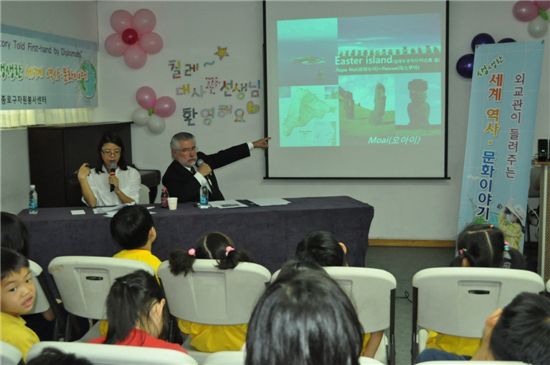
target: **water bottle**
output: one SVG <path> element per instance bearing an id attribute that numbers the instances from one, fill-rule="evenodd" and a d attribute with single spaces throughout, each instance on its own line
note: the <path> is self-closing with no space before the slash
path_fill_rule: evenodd
<path id="1" fill-rule="evenodd" d="M 162 208 L 168 208 L 168 199 L 169 195 L 166 187 L 164 186 L 163 186 L 160 199 Z"/>
<path id="2" fill-rule="evenodd" d="M 504 246 L 503 259 L 503 268 L 510 269 L 511 267 L 512 261 L 512 257 L 511 257 L 509 244 L 506 242 Z"/>
<path id="3" fill-rule="evenodd" d="M 37 214 L 38 212 L 38 193 L 37 193 L 35 185 L 30 185 L 29 198 L 29 214 Z"/>
<path id="4" fill-rule="evenodd" d="M 208 195 L 209 193 L 208 188 L 206 184 L 202 185 L 201 185 L 200 189 L 199 208 L 204 209 L 209 208 L 209 199 Z"/>

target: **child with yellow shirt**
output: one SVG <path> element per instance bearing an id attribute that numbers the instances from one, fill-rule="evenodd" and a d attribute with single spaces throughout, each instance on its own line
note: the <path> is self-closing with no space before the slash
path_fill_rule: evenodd
<path id="1" fill-rule="evenodd" d="M 25 359 L 27 354 L 34 344 L 40 341 L 38 337 L 34 331 L 26 326 L 26 321 L 20 316 L 31 312 L 33 307 L 36 295 L 36 290 L 34 285 L 32 273 L 30 270 L 28 260 L 22 255 L 10 249 L 1 247 L 1 286 L 0 309 L 0 340 L 8 343 L 19 349 Z"/>
<path id="2" fill-rule="evenodd" d="M 112 256 L 115 258 L 129 259 L 143 262 L 150 266 L 156 273 L 161 262 L 151 251 L 153 242 L 156 240 L 157 234 L 151 214 L 144 206 L 134 205 L 124 207 L 117 212 L 111 220 L 110 225 L 111 234 L 115 242 L 124 249 Z M 108 326 L 107 321 L 101 321 L 100 326 L 100 333 L 103 337 L 107 334 Z"/>
<path id="3" fill-rule="evenodd" d="M 251 262 L 249 256 L 244 252 L 235 250 L 232 240 L 226 235 L 219 232 L 212 232 L 200 238 L 197 246 L 186 251 L 181 249 L 173 251 L 170 255 L 169 262 L 171 272 L 175 275 L 182 273 L 185 275 L 193 271 L 192 267 L 195 259 L 213 259 L 218 260 L 218 268 L 222 270 L 235 268 L 241 262 Z M 210 325 L 192 322 L 184 320 L 178 320 L 178 326 L 181 332 L 191 337 L 190 345 L 199 351 L 206 352 L 231 351 L 237 351 L 241 349 L 245 342 L 247 329 L 247 324 L 233 325 Z"/>

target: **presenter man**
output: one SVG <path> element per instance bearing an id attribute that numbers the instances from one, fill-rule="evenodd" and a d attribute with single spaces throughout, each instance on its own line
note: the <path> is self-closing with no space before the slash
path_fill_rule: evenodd
<path id="1" fill-rule="evenodd" d="M 201 185 L 208 185 L 210 201 L 220 200 L 224 200 L 224 197 L 220 190 L 214 171 L 219 168 L 246 157 L 250 156 L 250 151 L 255 148 L 259 148 L 264 149 L 268 148 L 268 144 L 270 137 L 263 138 L 256 141 L 237 145 L 210 155 L 197 151 L 196 140 L 193 134 L 185 132 L 180 132 L 173 136 L 170 143 L 171 152 L 173 160 L 167 169 L 162 179 L 162 183 L 168 190 L 170 197 L 178 197 L 178 202 L 197 202 L 199 199 L 199 192 Z"/>

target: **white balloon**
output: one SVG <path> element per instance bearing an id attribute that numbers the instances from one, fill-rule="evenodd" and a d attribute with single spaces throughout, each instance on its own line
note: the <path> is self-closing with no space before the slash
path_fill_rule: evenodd
<path id="1" fill-rule="evenodd" d="M 147 110 L 143 108 L 139 107 L 133 112 L 132 117 L 133 122 L 137 125 L 142 126 L 146 125 L 149 122 L 150 118 Z"/>
<path id="2" fill-rule="evenodd" d="M 528 32 L 532 37 L 537 38 L 543 37 L 546 33 L 548 29 L 548 24 L 542 17 L 538 16 L 536 16 L 538 17 L 529 22 L 528 27 Z"/>
<path id="3" fill-rule="evenodd" d="M 153 133 L 158 134 L 162 133 L 165 129 L 165 122 L 164 118 L 162 118 L 154 114 L 150 116 L 150 119 L 148 125 L 149 130 Z"/>

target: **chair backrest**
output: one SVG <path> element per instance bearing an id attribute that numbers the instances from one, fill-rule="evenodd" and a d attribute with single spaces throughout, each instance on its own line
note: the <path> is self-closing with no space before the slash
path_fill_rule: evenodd
<path id="1" fill-rule="evenodd" d="M 324 267 L 327 272 L 340 286 L 349 297 L 356 308 L 357 313 L 365 333 L 380 331 L 390 328 L 393 320 L 392 308 L 394 308 L 394 296 L 396 285 L 396 279 L 392 274 L 384 270 L 358 267 Z"/>
<path id="2" fill-rule="evenodd" d="M 47 296 L 45 291 L 39 278 L 42 274 L 43 270 L 41 266 L 35 262 L 29 259 L 29 266 L 31 271 L 33 275 L 33 279 L 36 289 L 36 297 L 34 305 L 32 310 L 29 314 L 42 313 L 46 311 L 50 308 L 50 303 Z"/>
<path id="3" fill-rule="evenodd" d="M 22 359 L 22 355 L 18 348 L 4 341 L 0 341 L 0 364 L 5 365 L 18 365 Z"/>
<path id="4" fill-rule="evenodd" d="M 107 257 L 83 256 L 61 256 L 53 259 L 48 266 L 48 270 L 53 277 L 66 310 L 72 314 L 91 319 L 106 319 L 106 311 L 105 302 L 113 282 L 117 278 L 141 269 L 154 275 L 154 270 L 148 265 L 140 261 Z"/>
<path id="5" fill-rule="evenodd" d="M 469 365 L 529 365 L 525 363 L 518 361 L 476 361 L 466 360 L 462 361 L 450 360 L 444 361 L 432 361 L 420 362 L 416 365 Z"/>
<path id="6" fill-rule="evenodd" d="M 219 351 L 221 352 L 216 352 L 209 355 L 200 365 L 244 365 L 245 362 L 246 352 L 240 351 Z"/>
<path id="7" fill-rule="evenodd" d="M 539 293 L 544 291 L 544 282 L 539 275 L 530 271 L 498 268 L 445 267 L 421 270 L 414 275 L 412 281 L 414 294 L 413 309 L 413 330 L 418 326 L 431 329 L 439 332 L 457 336 L 481 338 L 486 317 L 496 309 L 506 306 L 519 292 L 528 292 Z"/>
<path id="8" fill-rule="evenodd" d="M 168 306 L 171 314 L 178 318 L 205 324 L 230 325 L 248 323 L 252 312 L 258 299 L 265 290 L 266 283 L 270 283 L 271 273 L 264 267 L 257 264 L 244 262 L 239 264 L 234 269 L 222 270 L 218 269 L 216 260 L 196 259 L 193 265 L 193 271 L 187 275 L 180 274 L 176 276 L 171 273 L 168 261 L 164 261 L 158 269 L 158 275 L 163 285 Z"/>
<path id="9" fill-rule="evenodd" d="M 223 351 L 219 352 L 213 353 L 206 358 L 202 365 L 244 365 L 245 361 L 246 353 L 241 351 Z M 384 365 L 377 360 L 371 358 L 365 357 L 359 357 L 359 365 Z"/>
<path id="10" fill-rule="evenodd" d="M 89 360 L 94 365 L 149 365 L 153 364 L 158 365 L 197 365 L 197 362 L 191 357 L 184 353 L 169 349 L 131 346 L 97 344 L 93 344 L 77 342 L 62 342 L 44 341 L 36 344 L 31 348 L 27 356 L 27 361 L 36 357 L 46 348 L 54 348 L 66 353 L 71 353 Z"/>
<path id="11" fill-rule="evenodd" d="M 550 292 L 550 279 L 549 279 L 546 284 L 546 290 L 549 294 Z"/>

